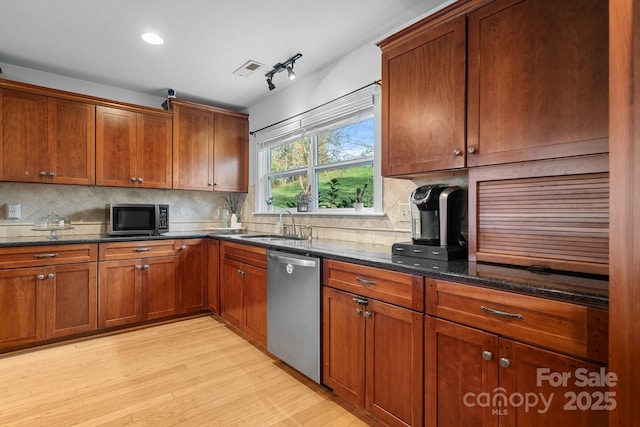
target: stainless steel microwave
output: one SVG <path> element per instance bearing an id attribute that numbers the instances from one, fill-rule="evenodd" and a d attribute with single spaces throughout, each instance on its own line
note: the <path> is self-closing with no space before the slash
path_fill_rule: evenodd
<path id="1" fill-rule="evenodd" d="M 111 235 L 158 235 L 169 231 L 169 205 L 165 204 L 108 204 L 109 220 L 107 226 L 107 233 Z"/>

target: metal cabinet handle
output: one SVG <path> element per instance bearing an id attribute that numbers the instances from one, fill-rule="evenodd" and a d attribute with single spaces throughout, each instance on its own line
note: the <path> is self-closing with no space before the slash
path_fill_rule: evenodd
<path id="1" fill-rule="evenodd" d="M 519 320 L 523 319 L 523 315 L 521 314 L 514 313 L 510 313 L 502 311 L 489 308 L 485 306 L 481 306 L 480 309 L 481 311 L 485 312 L 501 317 L 518 319 Z"/>
<path id="2" fill-rule="evenodd" d="M 130 180 L 132 183 L 135 183 L 137 179 L 135 178 L 137 177 L 131 177 Z"/>
<path id="3" fill-rule="evenodd" d="M 185 245 L 183 245 L 178 249 L 182 250 L 186 250 L 187 248 L 187 246 Z"/>
<path id="4" fill-rule="evenodd" d="M 143 183 L 143 178 L 141 177 L 139 177 L 138 180 L 139 183 Z"/>
<path id="5" fill-rule="evenodd" d="M 149 265 L 145 264 L 144 266 L 143 264 L 143 269 L 149 269 Z"/>
<path id="6" fill-rule="evenodd" d="M 42 274 L 38 275 L 37 274 L 37 279 L 40 280 L 44 280 L 45 276 Z"/>
<path id="7" fill-rule="evenodd" d="M 44 171 L 40 171 L 39 175 L 44 177 L 45 176 L 48 174 Z"/>
<path id="8" fill-rule="evenodd" d="M 35 254 L 34 257 L 39 259 L 42 258 L 51 258 L 56 257 L 60 254 L 56 253 L 46 253 L 44 254 Z"/>
<path id="9" fill-rule="evenodd" d="M 217 186 L 220 184 L 218 182 L 214 182 L 213 185 L 213 186 Z"/>
<path id="10" fill-rule="evenodd" d="M 511 366 L 511 362 L 509 359 L 505 358 L 501 358 L 500 361 L 500 365 L 504 368 L 508 368 Z"/>
<path id="11" fill-rule="evenodd" d="M 483 359 L 488 361 L 492 360 L 493 356 L 492 352 L 487 351 L 483 351 L 482 354 Z"/>
<path id="12" fill-rule="evenodd" d="M 365 311 L 365 318 L 369 318 L 371 317 L 372 313 L 368 311 Z"/>
<path id="13" fill-rule="evenodd" d="M 359 277 L 356 277 L 356 281 L 362 284 L 369 285 L 377 285 L 377 282 L 372 280 L 363 279 Z"/>
<path id="14" fill-rule="evenodd" d="M 453 154 L 454 152 L 454 156 L 460 156 L 461 154 L 461 150 L 457 148 L 455 148 Z"/>
<path id="15" fill-rule="evenodd" d="M 55 277 L 55 274 L 53 273 L 50 273 L 46 276 L 50 279 Z"/>
<path id="16" fill-rule="evenodd" d="M 357 315 L 361 315 L 362 314 L 362 310 L 360 308 L 356 308 L 355 311 L 355 312 Z"/>
<path id="17" fill-rule="evenodd" d="M 208 185 L 208 186 L 212 186 L 215 184 L 213 182 L 209 182 Z"/>
<path id="18" fill-rule="evenodd" d="M 147 247 L 143 247 L 145 248 L 133 248 L 134 252 L 147 252 L 151 250 L 151 248 Z"/>
<path id="19" fill-rule="evenodd" d="M 49 177 L 53 177 L 52 178 L 56 176 L 55 172 L 52 171 L 48 173 Z"/>
<path id="20" fill-rule="evenodd" d="M 467 151 L 469 154 L 473 154 L 476 153 L 477 150 L 476 147 L 471 146 L 469 147 L 468 147 Z"/>
<path id="21" fill-rule="evenodd" d="M 362 305 L 368 305 L 368 300 L 364 298 L 359 297 L 356 297 L 352 298 L 357 304 Z"/>
<path id="22" fill-rule="evenodd" d="M 135 265 L 135 269 L 137 270 L 141 270 L 142 269 L 142 265 Z"/>

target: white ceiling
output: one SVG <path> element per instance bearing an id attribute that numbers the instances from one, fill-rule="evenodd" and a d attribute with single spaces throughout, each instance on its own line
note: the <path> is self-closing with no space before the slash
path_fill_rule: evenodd
<path id="1" fill-rule="evenodd" d="M 166 96 L 168 87 L 175 89 L 179 97 L 225 107 L 243 109 L 270 95 L 264 76 L 277 62 L 283 62 L 299 52 L 303 55 L 294 65 L 299 80 L 367 43 L 373 43 L 431 11 L 445 0 L 242 0 L 227 1 L 219 0 L 0 0 L 0 62 L 127 89 L 155 96 Z M 249 60 L 261 62 L 265 67 L 249 77 L 239 77 L 231 73 Z M 167 41 L 161 46 L 148 45 L 138 37 L 145 32 L 157 32 Z M 282 74 L 273 79 L 277 87 L 274 93 L 292 83 Z"/>

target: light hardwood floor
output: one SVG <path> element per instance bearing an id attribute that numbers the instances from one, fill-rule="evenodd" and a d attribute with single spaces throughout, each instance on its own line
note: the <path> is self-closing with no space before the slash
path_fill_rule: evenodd
<path id="1" fill-rule="evenodd" d="M 361 411 L 262 351 L 229 329 L 217 318 L 207 316 L 34 351 L 0 358 L 0 425 L 55 426 L 143 425 L 164 426 L 345 426 L 378 425 L 376 421 Z"/>

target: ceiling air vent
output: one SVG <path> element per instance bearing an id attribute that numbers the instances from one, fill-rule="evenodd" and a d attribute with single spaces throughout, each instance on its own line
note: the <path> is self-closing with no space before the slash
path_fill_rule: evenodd
<path id="1" fill-rule="evenodd" d="M 244 64 L 233 72 L 233 74 L 243 77 L 247 77 L 249 76 L 258 70 L 264 67 L 264 64 L 258 62 L 253 60 L 249 60 Z"/>

